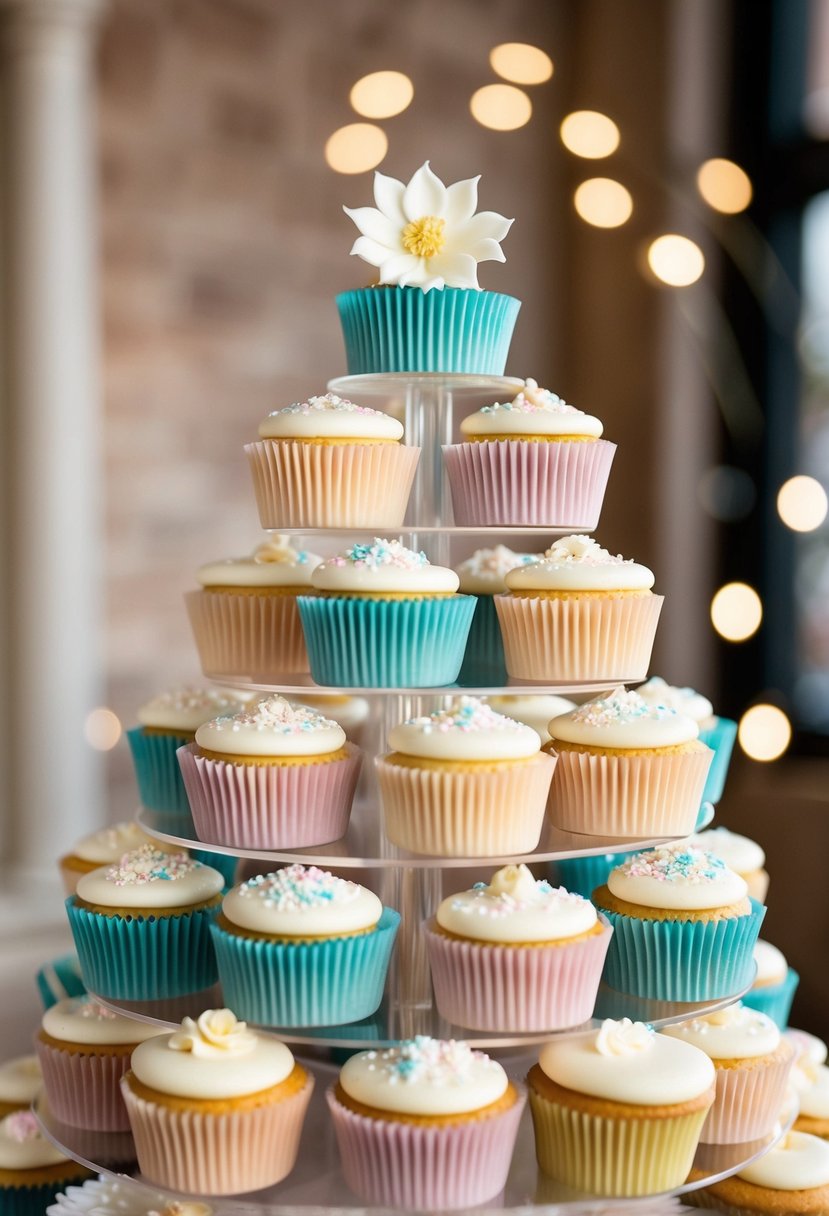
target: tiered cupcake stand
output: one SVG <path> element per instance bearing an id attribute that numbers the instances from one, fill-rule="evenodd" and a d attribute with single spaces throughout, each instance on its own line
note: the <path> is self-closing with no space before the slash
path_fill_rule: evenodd
<path id="1" fill-rule="evenodd" d="M 373 888 L 385 904 L 398 910 L 402 919 L 383 1004 L 373 1017 L 346 1026 L 301 1028 L 267 1027 L 307 1058 L 317 1078 L 297 1167 L 279 1186 L 247 1196 L 209 1200 L 215 1213 L 280 1214 L 366 1210 L 344 1183 L 323 1093 L 338 1072 L 335 1060 L 342 1049 L 363 1050 L 420 1034 L 463 1039 L 497 1053 L 508 1074 L 521 1081 L 538 1054 L 536 1045 L 552 1037 L 550 1033 L 477 1032 L 448 1024 L 434 1008 L 422 926 L 446 893 L 468 887 L 505 863 L 547 863 L 561 858 L 621 852 L 662 842 L 655 840 L 612 839 L 573 835 L 547 825 L 536 849 L 520 856 L 446 857 L 410 854 L 386 840 L 372 759 L 383 752 L 390 728 L 408 717 L 427 713 L 461 691 L 473 695 L 601 692 L 619 681 L 568 686 L 509 681 L 506 687 L 390 688 L 324 688 L 296 674 L 264 681 L 257 672 L 205 671 L 207 676 L 225 686 L 281 693 L 297 700 L 308 694 L 356 695 L 367 699 L 370 711 L 361 736 L 365 765 L 348 832 L 341 840 L 320 847 L 280 851 L 243 850 L 196 839 L 195 831 L 143 807 L 137 817 L 147 832 L 166 841 L 254 860 L 262 872 L 297 861 L 334 869 Z M 392 533 L 412 548 L 424 548 L 432 562 L 453 566 L 473 548 L 500 541 L 528 551 L 547 547 L 551 536 L 586 530 L 585 521 L 574 520 L 559 528 L 455 528 L 451 523 L 451 507 L 441 459 L 441 445 L 456 440 L 458 420 L 486 402 L 514 396 L 522 382 L 504 377 L 404 373 L 342 377 L 330 382 L 331 391 L 398 416 L 404 422 L 406 441 L 423 449 L 405 526 Z M 527 1110 L 505 1192 L 488 1206 L 499 1211 L 534 1205 L 560 1205 L 586 1212 L 606 1208 L 609 1201 L 574 1194 L 538 1173 Z M 136 1175 L 130 1137 L 77 1131 L 57 1123 L 42 1100 L 37 1111 L 46 1134 L 77 1160 L 102 1173 Z M 743 994 L 694 1005 L 641 1000 L 601 986 L 593 1019 L 630 1017 L 660 1026 L 732 1003 Z M 677 1194 L 719 1181 L 767 1150 L 794 1120 L 794 1110 L 782 1115 L 774 1136 L 750 1145 L 700 1146 L 690 1180 Z M 219 987 L 174 1000 L 137 1003 L 96 998 L 120 1012 L 173 1027 L 184 1017 L 223 1004 Z M 325 537 L 365 540 L 365 532 L 326 530 Z M 641 1199 L 613 1200 L 614 1208 L 641 1209 Z M 586 1024 L 556 1033 L 574 1035 L 590 1028 Z M 646 673 L 630 672 L 628 682 L 638 682 Z"/>

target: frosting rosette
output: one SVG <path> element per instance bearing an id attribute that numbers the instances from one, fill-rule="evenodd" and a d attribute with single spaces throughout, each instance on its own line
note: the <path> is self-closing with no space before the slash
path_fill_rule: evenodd
<path id="1" fill-rule="evenodd" d="M 248 1055 L 255 1050 L 257 1042 L 256 1036 L 248 1030 L 246 1023 L 238 1020 L 230 1009 L 205 1010 L 196 1020 L 189 1017 L 183 1019 L 180 1029 L 169 1038 L 168 1045 L 171 1050 L 191 1053 L 202 1059 L 223 1059 Z"/>
<path id="2" fill-rule="evenodd" d="M 270 413 L 259 426 L 259 437 L 266 439 L 310 440 L 331 438 L 359 442 L 371 441 L 396 442 L 403 438 L 403 426 L 398 420 L 376 409 L 355 403 L 334 393 L 312 396 L 307 401 L 293 403 Z"/>
<path id="3" fill-rule="evenodd" d="M 486 405 L 461 421 L 461 432 L 463 436 L 476 439 L 507 438 L 513 439 L 577 437 L 587 439 L 597 439 L 602 435 L 603 427 L 599 419 L 576 408 L 545 388 L 541 388 L 534 379 L 527 379 L 519 392 L 511 401 Z"/>

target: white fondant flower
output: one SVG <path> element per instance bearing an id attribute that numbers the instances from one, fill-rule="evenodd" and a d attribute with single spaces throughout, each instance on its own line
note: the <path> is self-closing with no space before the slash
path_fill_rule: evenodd
<path id="1" fill-rule="evenodd" d="M 627 1018 L 616 1021 L 607 1018 L 603 1021 L 596 1040 L 596 1047 L 599 1053 L 605 1056 L 624 1056 L 648 1051 L 653 1047 L 654 1033 L 652 1028 L 641 1022 L 634 1022 Z"/>
<path id="2" fill-rule="evenodd" d="M 489 260 L 506 261 L 499 243 L 505 238 L 513 221 L 491 211 L 476 213 L 478 176 L 446 186 L 431 170 L 427 160 L 415 173 L 407 185 L 379 172 L 375 172 L 374 193 L 376 207 L 344 208 L 362 234 L 354 243 L 351 252 L 380 270 L 380 284 L 420 287 L 424 292 L 444 286 L 479 290 L 476 263 Z"/>
<path id="3" fill-rule="evenodd" d="M 249 1031 L 245 1022 L 238 1021 L 229 1009 L 205 1010 L 196 1021 L 188 1017 L 184 1017 L 180 1029 L 171 1036 L 168 1045 L 173 1050 L 191 1052 L 197 1056 L 206 1058 L 249 1054 L 256 1046 L 256 1036 Z"/>

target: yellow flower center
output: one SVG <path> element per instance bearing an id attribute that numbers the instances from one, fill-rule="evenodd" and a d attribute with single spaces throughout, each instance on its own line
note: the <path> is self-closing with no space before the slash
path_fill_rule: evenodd
<path id="1" fill-rule="evenodd" d="M 402 231 L 402 243 L 405 250 L 409 253 L 419 257 L 428 258 L 432 257 L 439 253 L 444 246 L 446 239 L 444 234 L 445 220 L 441 217 L 429 215 L 408 223 Z"/>

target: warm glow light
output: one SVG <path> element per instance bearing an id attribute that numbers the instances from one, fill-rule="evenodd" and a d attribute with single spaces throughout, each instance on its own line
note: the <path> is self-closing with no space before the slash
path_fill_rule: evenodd
<path id="1" fill-rule="evenodd" d="M 768 762 L 778 759 L 786 750 L 792 738 L 792 727 L 787 715 L 780 709 L 770 704 L 759 704 L 753 706 L 744 713 L 739 723 L 738 736 L 743 751 L 752 759 L 763 762 Z"/>
<path id="2" fill-rule="evenodd" d="M 554 68 L 551 58 L 542 50 L 534 45 L 523 43 L 507 43 L 494 47 L 490 53 L 490 63 L 494 71 L 503 78 L 518 84 L 535 85 L 543 83 L 552 77 Z"/>
<path id="3" fill-rule="evenodd" d="M 353 123 L 340 128 L 331 135 L 325 145 L 325 159 L 331 169 L 343 174 L 353 174 L 365 172 L 374 168 L 384 159 L 388 149 L 388 142 L 385 132 L 375 125 L 366 123 Z"/>
<path id="4" fill-rule="evenodd" d="M 620 183 L 611 178 L 593 178 L 582 183 L 575 191 L 574 203 L 577 213 L 586 222 L 599 228 L 615 228 L 621 226 L 630 218 L 633 208 L 632 194 Z"/>
<path id="5" fill-rule="evenodd" d="M 473 95 L 470 101 L 470 109 L 474 118 L 483 126 L 496 130 L 513 130 L 521 127 L 529 121 L 532 113 L 532 105 L 528 96 L 521 90 L 512 85 L 500 84 L 492 84 L 478 89 Z"/>
<path id="6" fill-rule="evenodd" d="M 575 155 L 588 159 L 599 159 L 609 156 L 618 148 L 620 140 L 619 128 L 614 121 L 602 113 L 593 111 L 576 111 L 565 117 L 560 126 L 560 136 L 566 148 Z"/>
<path id="7" fill-rule="evenodd" d="M 653 274 L 666 285 L 678 287 L 687 286 L 697 281 L 704 271 L 705 261 L 702 251 L 696 243 L 688 238 L 677 234 L 666 234 L 654 240 L 649 247 L 647 253 L 648 264 Z"/>
<path id="8" fill-rule="evenodd" d="M 387 70 L 372 73 L 363 77 L 355 83 L 350 92 L 350 102 L 356 112 L 368 118 L 383 119 L 397 115 L 407 108 L 411 102 L 414 94 L 414 88 L 411 79 L 402 72 Z"/>
<path id="9" fill-rule="evenodd" d="M 115 747 L 122 735 L 122 727 L 119 719 L 113 711 L 105 707 L 99 707 L 92 710 L 87 716 L 84 723 L 84 735 L 89 745 L 97 751 L 108 751 Z"/>
<path id="10" fill-rule="evenodd" d="M 745 641 L 756 633 L 762 621 L 763 612 L 761 599 L 754 589 L 745 583 L 734 582 L 725 585 L 718 590 L 712 600 L 710 610 L 711 619 L 715 629 L 726 640 L 736 642 Z"/>
<path id="11" fill-rule="evenodd" d="M 728 214 L 735 214 L 744 210 L 749 206 L 753 194 L 751 181 L 743 169 L 732 161 L 722 158 L 714 158 L 705 162 L 697 172 L 697 185 L 701 196 L 713 209 Z"/>
<path id="12" fill-rule="evenodd" d="M 818 528 L 826 518 L 829 505 L 826 492 L 820 482 L 810 476 L 798 475 L 787 480 L 781 487 L 777 496 L 777 509 L 783 523 L 795 532 L 809 532 Z"/>

